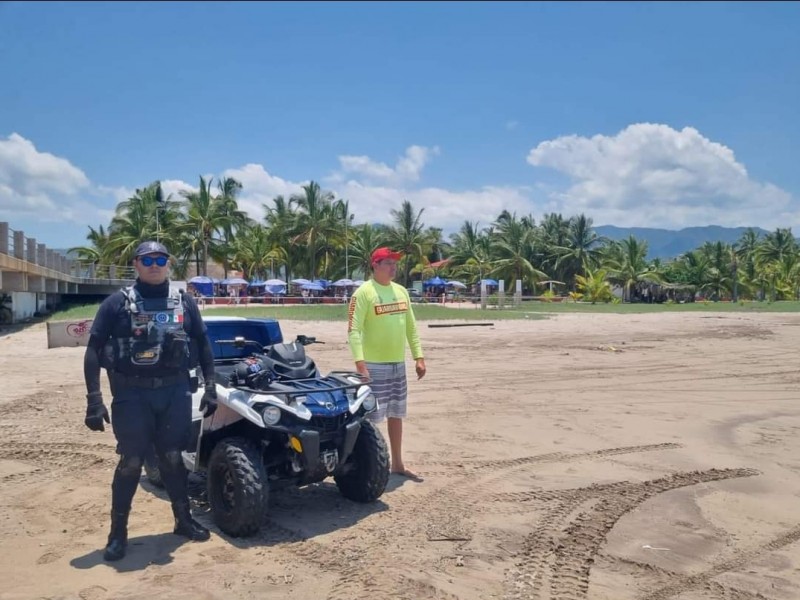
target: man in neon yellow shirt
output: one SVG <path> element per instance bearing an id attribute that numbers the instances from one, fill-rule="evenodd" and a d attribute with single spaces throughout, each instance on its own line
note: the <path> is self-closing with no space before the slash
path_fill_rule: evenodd
<path id="1" fill-rule="evenodd" d="M 416 480 L 422 479 L 405 467 L 402 457 L 402 442 L 403 420 L 407 413 L 407 387 L 405 365 L 405 346 L 407 342 L 411 350 L 418 379 L 424 377 L 426 368 L 413 310 L 407 290 L 393 281 L 401 254 L 382 247 L 374 251 L 371 257 L 373 278 L 363 284 L 354 292 L 349 305 L 348 337 L 357 372 L 371 378 L 371 384 L 380 408 L 369 416 L 372 421 L 378 422 L 386 418 L 391 452 L 391 471 Z"/>

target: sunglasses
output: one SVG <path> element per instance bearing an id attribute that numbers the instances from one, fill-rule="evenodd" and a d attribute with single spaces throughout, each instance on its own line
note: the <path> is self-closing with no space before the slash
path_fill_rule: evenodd
<path id="1" fill-rule="evenodd" d="M 153 257 L 149 256 L 144 256 L 140 258 L 141 264 L 146 267 L 151 267 L 154 263 L 158 266 L 161 267 L 167 266 L 168 258 L 164 256 Z"/>

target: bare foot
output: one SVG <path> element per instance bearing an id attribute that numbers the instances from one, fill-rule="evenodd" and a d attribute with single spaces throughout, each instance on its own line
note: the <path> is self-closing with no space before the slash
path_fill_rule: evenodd
<path id="1" fill-rule="evenodd" d="M 420 482 L 424 480 L 422 477 L 409 470 L 410 469 L 402 468 L 400 469 L 392 469 L 391 473 L 399 475 L 410 479 L 413 481 Z"/>

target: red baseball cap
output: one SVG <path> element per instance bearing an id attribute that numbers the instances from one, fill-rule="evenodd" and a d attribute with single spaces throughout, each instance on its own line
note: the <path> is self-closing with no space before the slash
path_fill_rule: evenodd
<path id="1" fill-rule="evenodd" d="M 403 256 L 403 254 L 399 252 L 395 252 L 386 247 L 382 247 L 377 249 L 372 253 L 371 258 L 371 264 L 373 265 L 380 261 L 387 259 L 400 260 Z"/>

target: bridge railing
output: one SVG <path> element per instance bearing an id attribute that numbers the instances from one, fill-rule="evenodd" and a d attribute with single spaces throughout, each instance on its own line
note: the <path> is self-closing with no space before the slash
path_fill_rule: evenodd
<path id="1" fill-rule="evenodd" d="M 124 266 L 94 263 L 86 261 L 71 260 L 71 275 L 77 277 L 87 279 L 114 279 L 119 280 L 136 279 L 136 274 L 134 266 Z"/>
<path id="2" fill-rule="evenodd" d="M 85 279 L 112 279 L 121 280 L 136 279 L 135 269 L 131 266 L 123 266 L 93 263 L 88 261 L 69 259 L 61 253 L 48 248 L 33 238 L 26 237 L 23 231 L 12 229 L 7 222 L 0 222 L 0 253 L 74 277 Z"/>

